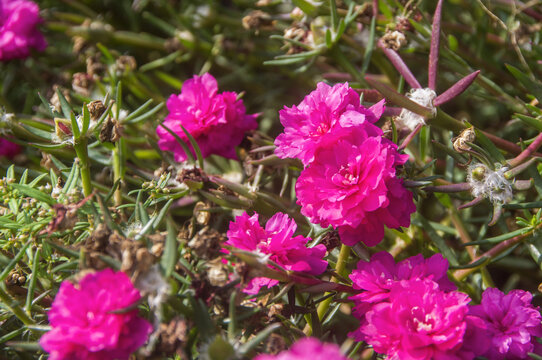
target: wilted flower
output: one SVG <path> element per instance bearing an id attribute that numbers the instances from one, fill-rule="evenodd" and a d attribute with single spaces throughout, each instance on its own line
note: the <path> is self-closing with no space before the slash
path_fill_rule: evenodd
<path id="1" fill-rule="evenodd" d="M 394 282 L 390 289 L 389 301 L 379 303 L 373 306 L 366 316 L 367 323 L 359 329 L 368 344 L 372 345 L 375 351 L 388 355 L 388 359 L 395 360 L 418 359 L 422 360 L 441 359 L 467 359 L 459 354 L 466 328 L 465 316 L 468 310 L 469 297 L 465 294 L 455 291 L 446 293 L 440 290 L 437 283 L 433 281 L 413 279 Z"/>
<path id="2" fill-rule="evenodd" d="M 381 130 L 368 122 L 365 126 L 339 127 L 320 140 L 320 145 L 315 152 L 314 160 L 301 174 L 296 185 L 297 201 L 302 207 L 301 212 L 315 223 L 325 227 L 330 225 L 338 229 L 342 242 L 349 246 L 362 241 L 368 246 L 373 246 L 379 243 L 384 235 L 384 224 L 390 228 L 408 227 L 410 223 L 410 214 L 415 211 L 412 193 L 404 188 L 400 179 L 396 177 L 396 167 L 405 163 L 409 156 L 397 153 L 397 145 L 381 136 Z M 341 121 L 357 118 L 354 111 L 350 111 L 341 117 Z"/>
<path id="3" fill-rule="evenodd" d="M 326 252 L 325 246 L 321 244 L 307 249 L 306 244 L 311 240 L 300 235 L 294 237 L 293 235 L 297 227 L 295 221 L 282 213 L 275 214 L 266 224 L 265 229 L 260 226 L 257 213 L 250 217 L 246 213 L 235 218 L 235 222 L 231 222 L 227 233 L 228 241 L 224 244 L 246 251 L 253 251 L 269 257 L 269 259 L 286 269 L 316 275 L 323 273 L 327 267 L 327 263 L 323 258 Z M 253 279 L 244 290 L 245 293 L 256 294 L 262 286 L 272 287 L 278 284 L 278 280 L 259 277 Z"/>
<path id="4" fill-rule="evenodd" d="M 21 150 L 20 146 L 10 141 L 0 137 L 0 157 L 5 157 L 9 159 L 12 159 L 15 155 L 19 154 Z"/>
<path id="5" fill-rule="evenodd" d="M 436 97 L 436 92 L 429 88 L 415 88 L 410 91 L 407 95 L 409 99 L 425 107 L 429 108 L 433 115 L 433 117 L 436 113 L 436 108 L 433 104 L 433 101 Z M 402 109 L 402 110 L 398 118 L 398 121 L 411 130 L 413 130 L 419 125 L 426 125 L 424 117 L 406 109 Z"/>
<path id="6" fill-rule="evenodd" d="M 384 100 L 368 109 L 361 105 L 359 95 L 345 83 L 337 84 L 332 87 L 320 81 L 316 90 L 307 95 L 298 106 L 286 107 L 279 112 L 281 122 L 284 127 L 284 132 L 277 137 L 275 141 L 276 148 L 275 153 L 281 158 L 298 158 L 306 165 L 313 161 L 315 151 L 321 140 L 322 136 L 326 134 L 339 124 L 344 127 L 360 125 L 364 123 L 372 124 L 378 120 L 384 111 Z M 342 117 L 347 112 L 349 116 Z"/>
<path id="7" fill-rule="evenodd" d="M 542 318 L 538 309 L 531 304 L 532 297 L 531 293 L 521 290 L 513 290 L 506 294 L 495 288 L 489 288 L 484 291 L 480 305 L 470 306 L 469 314 L 480 319 L 485 323 L 487 335 L 491 342 L 486 353 L 481 354 L 489 359 L 496 360 L 506 359 L 511 360 L 528 358 L 528 352 L 535 352 L 540 354 L 535 337 L 542 337 Z"/>
<path id="8" fill-rule="evenodd" d="M 478 197 L 481 196 L 489 199 L 491 202 L 500 204 L 507 203 L 512 199 L 512 186 L 504 174 L 508 169 L 507 167 L 503 167 L 499 164 L 496 164 L 496 169 L 492 170 L 484 164 L 480 163 L 469 165 L 467 180 L 471 187 L 471 192 L 474 197 Z"/>
<path id="9" fill-rule="evenodd" d="M 189 145 L 188 138 L 182 129 L 181 125 L 193 136 L 201 150 L 203 158 L 215 153 L 228 158 L 236 158 L 235 146 L 240 144 L 246 131 L 257 129 L 256 114 L 248 115 L 242 100 L 238 100 L 236 92 L 224 92 L 219 95 L 216 79 L 211 75 L 207 73 L 201 76 L 196 75 L 184 83 L 180 94 L 174 94 L 170 96 L 167 102 L 169 113 L 163 123 Z M 159 137 L 158 144 L 161 150 L 173 152 L 176 161 L 180 162 L 186 160 L 187 156 L 181 146 L 173 136 L 160 125 L 156 130 Z"/>
<path id="10" fill-rule="evenodd" d="M 307 359 L 316 360 L 347 360 L 347 358 L 341 353 L 339 348 L 336 344 L 328 343 L 323 343 L 315 338 L 310 337 L 306 338 L 302 338 L 292 345 L 290 349 L 286 351 L 283 351 L 276 355 L 272 355 L 262 354 L 257 356 L 254 360 L 303 360 Z"/>
<path id="11" fill-rule="evenodd" d="M 31 1 L 25 0 L 0 0 L 0 61 L 5 61 L 20 58 L 27 58 L 30 54 L 30 49 L 33 48 L 39 51 L 43 51 L 47 45 L 45 39 L 38 29 L 38 24 L 42 21 L 39 15 L 39 9 L 38 5 Z"/>
<path id="12" fill-rule="evenodd" d="M 132 284 L 128 276 L 121 272 L 114 272 L 110 268 L 99 272 L 87 274 L 75 285 L 68 281 L 62 282 L 48 315 L 52 330 L 41 337 L 40 344 L 44 350 L 50 354 L 49 359 L 54 360 L 70 359 L 115 360 L 127 360 L 132 352 L 144 344 L 153 327 L 148 321 L 138 316 L 137 303 L 140 298 L 140 293 Z"/>

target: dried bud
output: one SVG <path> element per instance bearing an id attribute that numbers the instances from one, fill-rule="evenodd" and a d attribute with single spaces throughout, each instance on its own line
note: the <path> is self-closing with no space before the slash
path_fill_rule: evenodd
<path id="1" fill-rule="evenodd" d="M 137 63 L 134 57 L 133 56 L 125 55 L 121 55 L 116 61 L 116 69 L 122 73 L 129 72 L 135 70 L 137 67 Z"/>
<path id="2" fill-rule="evenodd" d="M 476 137 L 475 129 L 472 127 L 469 128 L 465 129 L 460 133 L 460 135 L 452 139 L 453 143 L 453 146 L 454 150 L 460 153 L 471 150 L 471 147 L 467 145 L 467 143 L 471 143 L 475 141 Z"/>
<path id="3" fill-rule="evenodd" d="M 213 259 L 219 256 L 222 248 L 222 244 L 227 240 L 225 235 L 210 227 L 205 227 L 196 234 L 192 240 L 187 244 L 194 252 L 198 257 L 205 259 Z"/>
<path id="4" fill-rule="evenodd" d="M 216 261 L 208 262 L 208 267 L 207 276 L 211 285 L 220 287 L 224 286 L 228 283 L 229 279 L 229 273 L 228 269 L 226 265 L 222 263 L 220 257 Z"/>
<path id="5" fill-rule="evenodd" d="M 398 31 L 388 31 L 381 39 L 383 45 L 387 48 L 397 51 L 407 43 L 406 38 L 404 34 L 402 32 Z"/>
<path id="6" fill-rule="evenodd" d="M 270 15 L 260 10 L 252 10 L 247 16 L 243 17 L 242 22 L 243 27 L 247 30 L 254 30 L 258 34 L 259 30 L 272 28 L 275 22 L 272 20 Z"/>
<path id="7" fill-rule="evenodd" d="M 61 109 L 60 101 L 58 96 L 57 89 L 60 89 L 60 85 L 57 84 L 53 85 L 52 90 L 53 93 L 49 100 L 49 102 L 54 109 L 55 111 L 59 112 Z M 61 89 L 61 91 L 66 100 L 69 102 L 71 101 L 71 98 L 68 91 L 64 89 Z"/>
<path id="8" fill-rule="evenodd" d="M 209 180 L 207 176 L 201 169 L 194 167 L 195 168 L 187 169 L 181 169 L 177 175 L 177 180 L 180 182 L 185 182 L 189 181 L 197 183 L 201 183 L 208 182 Z"/>
<path id="9" fill-rule="evenodd" d="M 93 78 L 100 78 L 104 73 L 106 69 L 105 65 L 99 61 L 99 57 L 97 56 L 86 57 L 86 66 L 87 74 Z"/>
<path id="10" fill-rule="evenodd" d="M 120 131 L 121 127 L 117 121 L 109 117 L 108 117 L 103 124 L 99 135 L 99 139 L 102 143 L 105 142 L 109 142 L 113 143 L 117 141 L 120 137 Z"/>
<path id="11" fill-rule="evenodd" d="M 91 95 L 90 94 L 91 88 L 93 84 L 93 80 L 92 77 L 85 73 L 79 72 L 74 74 L 73 73 L 72 82 L 72 87 L 74 91 L 85 96 Z"/>
<path id="12" fill-rule="evenodd" d="M 102 101 L 98 100 L 95 100 L 86 105 L 89 111 L 91 119 L 96 121 L 97 120 L 101 117 L 104 112 L 105 112 L 106 108 Z"/>
<path id="13" fill-rule="evenodd" d="M 401 17 L 397 17 L 396 22 L 396 30 L 401 31 L 399 32 L 403 33 L 407 31 L 413 31 L 414 29 L 408 18 L 400 16 Z"/>
<path id="14" fill-rule="evenodd" d="M 200 202 L 196 203 L 195 207 L 194 208 L 194 216 L 199 225 L 207 225 L 209 222 L 211 215 L 209 211 L 204 211 L 210 207 L 209 204 L 200 201 Z"/>
<path id="15" fill-rule="evenodd" d="M 271 334 L 268 339 L 266 345 L 266 352 L 270 354 L 275 355 L 281 352 L 286 349 L 286 344 L 283 337 L 277 334 Z"/>
<path id="16" fill-rule="evenodd" d="M 328 252 L 333 250 L 335 248 L 340 245 L 340 238 L 338 232 L 335 230 L 331 230 L 324 235 L 321 242 L 326 248 Z"/>

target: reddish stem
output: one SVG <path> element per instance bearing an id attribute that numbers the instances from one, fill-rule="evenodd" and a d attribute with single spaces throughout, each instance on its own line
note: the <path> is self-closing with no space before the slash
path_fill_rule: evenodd
<path id="1" fill-rule="evenodd" d="M 441 16 L 442 6 L 442 0 L 439 0 L 434 14 L 432 28 L 431 41 L 429 58 L 428 73 L 428 87 L 433 90 L 436 90 L 436 81 L 438 70 L 438 60 L 439 54 L 440 36 Z"/>
<path id="2" fill-rule="evenodd" d="M 409 144 L 419 132 L 422 129 L 423 125 L 424 124 L 418 124 L 414 130 L 407 136 L 398 148 L 398 151 L 400 151 L 406 148 Z"/>
<path id="3" fill-rule="evenodd" d="M 527 238 L 531 236 L 533 232 L 541 228 L 542 224 L 540 224 L 533 229 L 533 230 L 521 235 L 516 236 L 510 239 L 505 240 L 486 252 L 480 255 L 471 261 L 471 264 L 473 264 L 481 258 L 485 257 L 489 260 L 494 258 L 505 251 Z M 458 280 L 461 280 L 470 274 L 477 270 L 477 266 L 472 268 L 456 270 L 454 273 L 454 277 Z"/>
<path id="4" fill-rule="evenodd" d="M 540 133 L 530 145 L 516 157 L 508 162 L 511 167 L 515 167 L 521 164 L 525 161 L 531 156 L 535 153 L 542 144 L 542 133 Z"/>
<path id="5" fill-rule="evenodd" d="M 476 78 L 480 72 L 479 70 L 466 76 L 457 82 L 448 89 L 443 93 L 438 96 L 434 99 L 433 104 L 435 107 L 440 106 L 450 100 L 456 97 L 466 90 L 472 83 Z"/>
<path id="6" fill-rule="evenodd" d="M 382 42 L 383 41 L 378 41 L 378 45 L 382 50 L 387 57 L 400 74 L 404 77 L 405 81 L 413 88 L 421 88 L 421 86 L 408 67 L 404 62 L 398 53 L 392 49 L 387 48 Z"/>

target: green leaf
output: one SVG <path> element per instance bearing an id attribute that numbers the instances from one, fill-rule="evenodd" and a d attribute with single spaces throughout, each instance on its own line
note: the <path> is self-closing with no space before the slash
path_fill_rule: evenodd
<path id="1" fill-rule="evenodd" d="M 298 7 L 305 13 L 309 15 L 311 15 L 315 12 L 317 8 L 312 2 L 305 0 L 292 0 L 293 4 Z"/>
<path id="2" fill-rule="evenodd" d="M 183 139 L 182 139 L 174 132 L 162 122 L 159 126 L 163 127 L 164 129 L 174 137 L 185 153 L 190 163 L 194 163 L 195 161 L 194 157 L 189 147 Z"/>
<path id="3" fill-rule="evenodd" d="M 167 233 L 165 245 L 163 254 L 161 260 L 161 265 L 165 278 L 169 277 L 172 273 L 175 267 L 177 260 L 177 241 L 176 236 L 175 227 L 172 220 L 168 218 L 167 225 Z"/>
<path id="4" fill-rule="evenodd" d="M 416 225 L 421 227 L 426 233 L 446 259 L 449 261 L 452 266 L 458 266 L 459 264 L 455 254 L 450 247 L 449 248 L 444 239 L 440 236 L 438 234 L 431 224 L 421 215 L 418 213 L 413 222 L 413 223 L 417 223 Z"/>
<path id="5" fill-rule="evenodd" d="M 193 136 L 188 132 L 184 126 L 180 125 L 181 128 L 188 138 L 190 143 L 196 154 L 198 162 L 199 167 L 203 170 L 204 169 L 204 165 L 203 158 L 200 147 L 199 146 Z"/>
<path id="6" fill-rule="evenodd" d="M 364 76 L 370 64 L 374 48 L 375 39 L 376 27 L 376 17 L 373 17 L 371 20 L 369 38 L 365 52 L 361 69 L 362 76 L 363 74 Z"/>
<path id="7" fill-rule="evenodd" d="M 63 94 L 58 87 L 56 91 L 60 104 L 65 119 L 70 119 L 70 114 L 72 113 L 72 109 L 69 103 L 66 99 Z"/>
<path id="8" fill-rule="evenodd" d="M 79 127 L 79 125 L 75 116 L 72 111 L 69 117 L 71 121 L 71 125 L 74 139 L 77 140 L 81 135 L 81 130 Z"/>
<path id="9" fill-rule="evenodd" d="M 48 204 L 52 206 L 52 205 L 56 204 L 56 201 L 48 194 L 44 193 L 39 190 L 27 185 L 13 183 L 15 184 L 10 184 L 13 188 L 18 190 L 18 191 L 26 196 L 33 198 L 37 200 Z"/>
<path id="10" fill-rule="evenodd" d="M 233 346 L 219 335 L 216 336 L 212 343 L 208 346 L 207 351 L 207 357 L 211 360 L 224 360 L 233 359 L 235 352 Z"/>
<path id="11" fill-rule="evenodd" d="M 87 104 L 84 104 L 82 108 L 83 117 L 82 132 L 85 135 L 87 132 L 89 128 L 90 124 L 90 114 L 88 109 Z"/>
<path id="12" fill-rule="evenodd" d="M 503 164 L 507 161 L 506 160 L 503 155 L 499 150 L 493 143 L 492 141 L 487 138 L 485 134 L 479 130 L 475 128 L 476 138 L 479 143 L 480 143 L 484 150 L 486 150 L 492 158 L 492 160 Z"/>
<path id="13" fill-rule="evenodd" d="M 55 112 L 57 111 L 53 112 L 51 105 L 38 91 L 38 96 L 48 113 L 51 119 L 52 118 L 57 117 L 57 115 L 61 115 Z"/>
<path id="14" fill-rule="evenodd" d="M 514 114 L 514 118 L 518 119 L 523 122 L 532 127 L 536 129 L 537 131 L 542 132 L 542 120 L 540 119 L 525 115 L 519 114 Z"/>
<path id="15" fill-rule="evenodd" d="M 515 67 L 509 64 L 505 64 L 505 65 L 511 74 L 529 91 L 537 98 L 539 102 L 542 102 L 542 84 L 531 79 L 522 71 Z"/>
<path id="16" fill-rule="evenodd" d="M 0 274 L 0 282 L 2 282 L 6 279 L 10 272 L 18 263 L 24 255 L 26 251 L 29 246 L 34 240 L 33 238 L 30 238 L 23 246 L 18 252 L 15 256 L 5 268 L 4 268 Z"/>
<path id="17" fill-rule="evenodd" d="M 239 348 L 239 352 L 243 355 L 245 355 L 257 346 L 282 325 L 279 323 L 273 323 L 257 334 Z"/>

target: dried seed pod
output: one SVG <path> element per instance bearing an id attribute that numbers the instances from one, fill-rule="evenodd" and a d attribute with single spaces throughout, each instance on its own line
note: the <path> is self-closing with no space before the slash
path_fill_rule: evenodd
<path id="1" fill-rule="evenodd" d="M 106 108 L 102 101 L 98 100 L 95 100 L 86 105 L 89 111 L 91 119 L 95 121 L 99 119 L 102 115 L 105 112 Z"/>
<path id="2" fill-rule="evenodd" d="M 402 32 L 398 31 L 388 31 L 381 39 L 382 44 L 387 48 L 397 51 L 407 43 L 406 37 L 405 36 Z"/>
<path id="3" fill-rule="evenodd" d="M 120 136 L 120 131 L 121 127 L 117 121 L 109 117 L 108 117 L 106 121 L 104 122 L 100 131 L 99 138 L 100 142 L 109 142 L 113 143 L 119 140 Z"/>
<path id="4" fill-rule="evenodd" d="M 467 145 L 467 143 L 471 143 L 475 141 L 476 137 L 475 129 L 472 127 L 465 129 L 456 137 L 452 139 L 453 143 L 453 147 L 456 152 L 462 153 L 471 150 L 471 147 Z"/>

